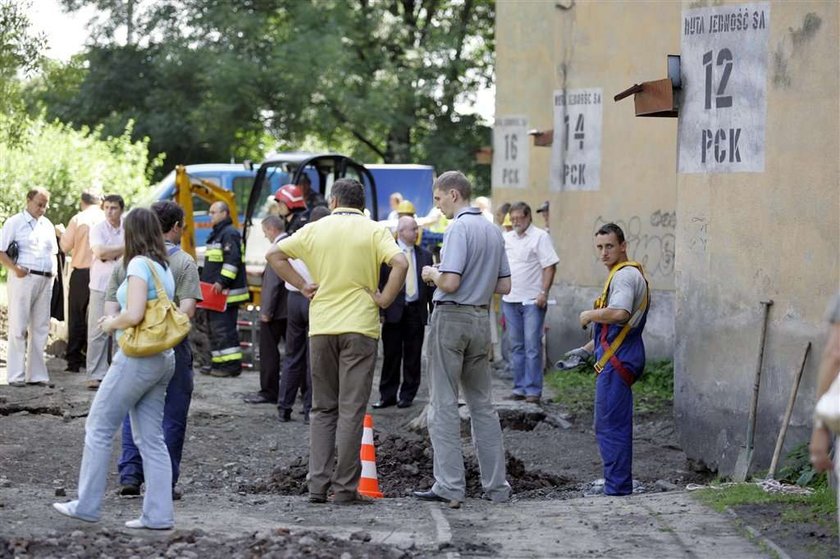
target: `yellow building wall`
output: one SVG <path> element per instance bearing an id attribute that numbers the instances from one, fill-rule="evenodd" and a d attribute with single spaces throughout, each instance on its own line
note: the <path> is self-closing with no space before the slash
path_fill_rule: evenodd
<path id="1" fill-rule="evenodd" d="M 790 444 L 804 440 L 810 427 L 818 360 L 824 343 L 823 313 L 830 297 L 840 289 L 840 104 L 838 16 L 840 3 L 818 2 L 771 2 L 766 95 L 765 170 L 759 173 L 681 174 L 678 179 L 676 350 L 675 409 L 683 442 L 693 456 L 713 455 L 713 466 L 728 474 L 745 439 L 746 423 L 758 357 L 762 315 L 761 300 L 772 299 L 762 368 L 756 448 L 758 465 L 768 464 L 793 379 L 808 340 L 814 343 L 791 425 Z"/>
<path id="2" fill-rule="evenodd" d="M 554 360 L 567 350 L 583 344 L 587 338 L 576 322 L 580 311 L 591 306 L 607 274 L 593 251 L 593 235 L 599 226 L 612 220 L 624 228 L 630 257 L 644 264 L 654 292 L 646 338 L 651 356 L 669 359 L 673 353 L 673 310 L 676 185 L 676 119 L 635 117 L 632 97 L 617 103 L 611 97 L 635 83 L 666 77 L 666 55 L 679 52 L 679 3 L 660 3 L 556 2 L 500 0 L 497 4 L 496 29 L 496 118 L 525 114 L 532 129 L 547 130 L 554 128 L 553 92 L 561 89 L 602 88 L 603 96 L 600 190 L 556 192 L 549 190 L 551 147 L 530 147 L 529 188 L 523 189 L 493 187 L 493 206 L 523 198 L 534 209 L 546 199 L 552 204 L 550 230 L 560 259 L 553 292 L 557 305 L 548 311 L 548 353 Z M 543 221 L 535 215 L 535 224 Z"/>
<path id="3" fill-rule="evenodd" d="M 558 89 L 603 88 L 603 105 L 600 190 L 586 192 L 550 191 L 551 147 L 530 147 L 527 189 L 493 187 L 494 205 L 523 198 L 535 208 L 545 199 L 551 202 L 551 232 L 560 260 L 552 294 L 558 301 L 548 312 L 548 350 L 552 360 L 587 340 L 577 325 L 577 314 L 592 303 L 606 275 L 591 246 L 596 225 L 612 219 L 626 228 L 630 257 L 645 263 L 654 292 L 645 339 L 649 357 L 675 357 L 675 414 L 686 454 L 728 474 L 744 437 L 761 327 L 760 299 L 773 298 L 764 359 L 755 464 L 767 466 L 795 372 L 807 341 L 815 342 L 791 425 L 787 449 L 806 438 L 813 404 L 816 369 L 826 330 L 822 316 L 829 297 L 840 289 L 840 46 L 839 2 L 771 2 L 767 51 L 764 171 L 753 173 L 677 174 L 678 119 L 635 117 L 632 97 L 614 104 L 612 96 L 637 82 L 666 78 L 666 54 L 681 54 L 682 10 L 742 2 L 614 2 L 498 0 L 496 24 L 496 118 L 526 115 L 530 129 L 553 129 L 553 92 Z"/>

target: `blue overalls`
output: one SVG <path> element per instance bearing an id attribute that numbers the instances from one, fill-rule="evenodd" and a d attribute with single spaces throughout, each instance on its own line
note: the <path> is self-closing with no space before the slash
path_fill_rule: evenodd
<path id="1" fill-rule="evenodd" d="M 595 407 L 595 432 L 603 464 L 605 484 L 603 492 L 607 495 L 630 495 L 633 489 L 632 476 L 633 397 L 631 386 L 642 374 L 645 364 L 645 350 L 642 336 L 649 308 L 646 300 L 640 309 L 641 317 L 635 327 L 595 323 L 594 336 L 596 371 L 602 366 L 596 380 Z M 613 268 L 605 286 L 603 295 L 596 303 L 596 308 L 607 307 L 609 285 L 615 272 L 623 266 L 634 266 L 642 273 L 641 266 L 633 262 L 623 262 Z M 609 350 L 626 327 L 626 334 L 614 349 L 614 354 L 609 357 Z M 631 322 L 638 317 L 631 317 Z"/>

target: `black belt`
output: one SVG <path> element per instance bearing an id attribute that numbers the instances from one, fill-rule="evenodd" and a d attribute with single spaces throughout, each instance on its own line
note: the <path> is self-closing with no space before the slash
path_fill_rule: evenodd
<path id="1" fill-rule="evenodd" d="M 435 306 L 446 306 L 450 305 L 455 306 L 476 308 L 484 310 L 488 310 L 490 306 L 486 305 L 478 305 L 462 304 L 457 302 L 451 301 L 435 301 Z"/>
<path id="2" fill-rule="evenodd" d="M 34 270 L 29 270 L 29 273 L 35 275 L 43 276 L 49 278 L 53 277 L 53 275 L 51 272 L 47 272 Z"/>

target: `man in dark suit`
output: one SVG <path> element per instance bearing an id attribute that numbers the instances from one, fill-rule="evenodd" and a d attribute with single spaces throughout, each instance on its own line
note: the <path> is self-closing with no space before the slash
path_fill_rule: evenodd
<path id="1" fill-rule="evenodd" d="M 277 405 L 279 394 L 280 372 L 280 360 L 279 343 L 285 334 L 287 317 L 287 293 L 284 283 L 270 266 L 266 266 L 262 279 L 260 317 L 260 391 L 243 397 L 246 403 L 255 404 L 269 403 Z M 262 222 L 263 233 L 272 244 L 286 236 L 284 219 L 270 214 Z"/>
<path id="2" fill-rule="evenodd" d="M 405 284 L 393 303 L 381 312 L 384 321 L 382 331 L 383 351 L 383 364 L 379 386 L 380 400 L 372 406 L 378 409 L 396 405 L 401 408 L 409 407 L 417 393 L 420 383 L 422 349 L 425 327 L 431 307 L 433 290 L 422 281 L 421 274 L 423 267 L 432 265 L 432 253 L 415 244 L 419 228 L 413 217 L 404 216 L 398 220 L 397 241 L 400 248 L 406 255 L 409 265 Z M 389 268 L 384 265 L 380 275 L 380 287 L 388 280 Z M 399 378 L 402 364 L 402 386 Z"/>

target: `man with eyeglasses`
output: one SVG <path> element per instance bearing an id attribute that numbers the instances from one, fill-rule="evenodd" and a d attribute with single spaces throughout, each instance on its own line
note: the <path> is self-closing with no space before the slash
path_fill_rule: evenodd
<path id="1" fill-rule="evenodd" d="M 544 362 L 543 357 L 543 329 L 547 307 L 548 293 L 551 288 L 559 259 L 554 249 L 549 234 L 531 223 L 531 207 L 526 202 L 517 202 L 511 205 L 509 213 L 513 230 L 504 234 L 506 252 L 511 270 L 511 291 L 502 297 L 502 305 L 506 326 L 505 334 L 510 344 L 510 363 L 514 378 L 512 399 L 539 404 L 542 395 Z"/>
<path id="2" fill-rule="evenodd" d="M 19 387 L 27 385 L 49 385 L 49 378 L 44 353 L 50 326 L 50 305 L 56 265 L 55 255 L 58 251 L 57 236 L 61 233 L 44 214 L 49 204 L 50 194 L 46 189 L 38 187 L 28 191 L 25 209 L 7 219 L 0 231 L 0 262 L 8 271 L 9 326 L 7 360 L 7 378 L 9 385 Z M 13 256 L 16 249 L 17 259 L 9 256 Z"/>

